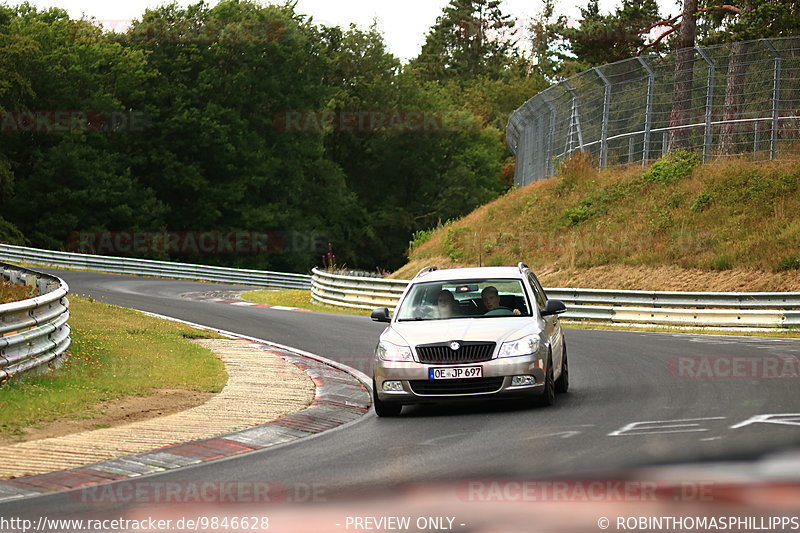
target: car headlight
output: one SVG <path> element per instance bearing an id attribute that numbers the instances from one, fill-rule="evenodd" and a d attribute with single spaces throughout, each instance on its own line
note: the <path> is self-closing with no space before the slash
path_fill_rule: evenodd
<path id="1" fill-rule="evenodd" d="M 540 338 L 536 335 L 528 335 L 519 339 L 503 343 L 500 348 L 498 355 L 498 358 L 520 356 L 532 354 L 538 352 L 540 345 Z"/>
<path id="2" fill-rule="evenodd" d="M 413 356 L 410 347 L 396 345 L 386 341 L 381 341 L 376 348 L 376 352 L 375 353 L 378 358 L 385 361 L 396 361 L 413 362 Z"/>

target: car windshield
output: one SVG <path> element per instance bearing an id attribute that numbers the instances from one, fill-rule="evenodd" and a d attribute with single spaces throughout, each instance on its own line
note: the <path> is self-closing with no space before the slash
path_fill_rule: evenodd
<path id="1" fill-rule="evenodd" d="M 473 318 L 510 317 L 517 316 L 531 316 L 531 309 L 522 282 L 517 279 L 492 279 L 480 278 L 417 283 L 413 285 L 402 302 L 398 312 L 398 321 L 412 321 Z"/>

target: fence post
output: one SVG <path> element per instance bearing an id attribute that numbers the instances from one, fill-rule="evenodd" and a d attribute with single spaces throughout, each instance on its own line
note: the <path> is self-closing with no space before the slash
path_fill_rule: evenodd
<path id="1" fill-rule="evenodd" d="M 553 149 L 555 133 L 555 123 L 557 114 L 557 110 L 548 93 L 549 88 L 541 93 L 543 100 L 550 109 L 550 117 L 546 152 L 547 162 L 547 176 L 551 176 L 554 172 Z"/>
<path id="2" fill-rule="evenodd" d="M 535 163 L 533 159 L 533 135 L 535 134 L 532 130 L 532 113 L 530 108 L 531 104 L 529 99 L 518 111 L 522 118 L 521 122 L 522 126 L 517 147 L 517 153 L 516 160 L 520 175 L 519 186 L 523 187 L 532 181 L 533 167 Z"/>
<path id="3" fill-rule="evenodd" d="M 604 85 L 604 98 L 601 128 L 600 168 L 605 168 L 607 161 L 608 142 L 607 142 L 611 95 L 611 84 L 607 78 L 598 67 L 594 67 L 592 70 L 599 76 Z"/>
<path id="4" fill-rule="evenodd" d="M 636 57 L 642 67 L 645 69 L 648 74 L 648 86 L 646 104 L 645 120 L 643 142 L 643 150 L 642 163 L 644 167 L 649 157 L 653 107 L 654 95 L 654 87 L 655 77 L 654 72 L 642 57 Z"/>
<path id="5" fill-rule="evenodd" d="M 773 54 L 774 58 L 773 85 L 772 110 L 772 128 L 770 144 L 770 158 L 775 160 L 777 153 L 778 128 L 779 116 L 780 81 L 782 66 L 782 58 L 780 54 L 769 41 L 765 39 L 760 39 L 761 43 Z"/>
<path id="6" fill-rule="evenodd" d="M 571 154 L 572 150 L 572 143 L 574 131 L 577 133 L 579 149 L 583 152 L 584 146 L 583 136 L 580 121 L 579 110 L 579 101 L 577 92 L 565 79 L 562 84 L 572 96 L 571 105 L 571 113 L 569 129 L 565 150 L 565 155 Z"/>
<path id="7" fill-rule="evenodd" d="M 628 158 L 628 163 L 634 162 L 633 161 L 634 140 L 633 136 L 629 136 L 628 138 L 629 142 L 628 151 L 629 151 Z"/>
<path id="8" fill-rule="evenodd" d="M 760 124 L 757 120 L 754 124 L 754 146 L 753 150 L 754 154 L 757 154 L 759 148 L 760 140 Z"/>
<path id="9" fill-rule="evenodd" d="M 706 163 L 711 149 L 713 131 L 711 122 L 712 120 L 713 92 L 715 72 L 715 64 L 701 47 L 694 47 L 698 53 L 708 65 L 707 88 L 707 94 L 705 110 L 705 124 L 703 150 L 703 162 Z"/>

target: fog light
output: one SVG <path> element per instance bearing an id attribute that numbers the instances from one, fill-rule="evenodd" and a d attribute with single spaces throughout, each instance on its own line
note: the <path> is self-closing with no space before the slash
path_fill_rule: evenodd
<path id="1" fill-rule="evenodd" d="M 401 381 L 384 381 L 382 387 L 385 392 L 399 392 L 403 390 Z"/>
<path id="2" fill-rule="evenodd" d="M 536 383 L 534 376 L 530 375 L 523 375 L 519 376 L 512 376 L 512 386 L 519 386 L 532 385 Z"/>

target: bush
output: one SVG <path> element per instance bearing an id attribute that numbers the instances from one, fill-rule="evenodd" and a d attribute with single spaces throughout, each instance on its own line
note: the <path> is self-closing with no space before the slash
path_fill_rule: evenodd
<path id="1" fill-rule="evenodd" d="M 436 230 L 438 228 L 431 228 L 427 230 L 418 230 L 413 233 L 411 241 L 409 241 L 409 251 L 410 251 L 428 241 Z"/>
<path id="2" fill-rule="evenodd" d="M 0 243 L 3 243 L 15 245 L 25 245 L 25 238 L 18 228 L 13 224 L 0 217 Z"/>
<path id="3" fill-rule="evenodd" d="M 649 169 L 643 174 L 642 178 L 644 182 L 648 183 L 667 184 L 690 174 L 693 169 L 701 163 L 701 156 L 697 152 L 689 151 L 678 151 L 668 154 L 659 160 L 653 163 Z"/>
<path id="4" fill-rule="evenodd" d="M 587 152 L 576 152 L 566 159 L 558 163 L 555 170 L 555 174 L 558 180 L 555 189 L 557 196 L 564 196 L 574 189 L 577 184 L 583 180 L 590 179 L 596 172 L 591 154 Z"/>
<path id="5" fill-rule="evenodd" d="M 468 227 L 449 228 L 443 242 L 443 247 L 445 252 L 452 261 L 457 261 L 464 257 L 464 255 L 470 244 L 468 238 L 471 231 Z"/>
<path id="6" fill-rule="evenodd" d="M 722 255 L 724 256 L 719 256 L 713 259 L 710 266 L 714 270 L 722 271 L 726 270 L 730 270 L 732 267 L 732 262 L 729 257 Z"/>
<path id="7" fill-rule="evenodd" d="M 800 255 L 793 256 L 785 256 L 781 258 L 775 268 L 776 271 L 796 270 L 800 269 Z"/>
<path id="8" fill-rule="evenodd" d="M 693 201 L 690 206 L 690 210 L 696 212 L 700 212 L 706 209 L 712 202 L 714 198 L 711 194 L 705 192 L 698 195 Z"/>
<path id="9" fill-rule="evenodd" d="M 576 225 L 592 217 L 593 213 L 591 201 L 587 199 L 582 199 L 577 205 L 564 209 L 564 215 L 572 226 Z"/>

